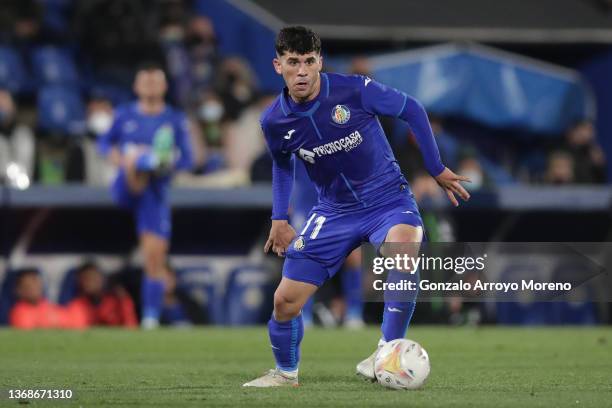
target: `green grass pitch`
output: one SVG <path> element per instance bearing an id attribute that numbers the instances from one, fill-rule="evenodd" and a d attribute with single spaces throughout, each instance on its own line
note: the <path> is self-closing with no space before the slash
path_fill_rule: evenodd
<path id="1" fill-rule="evenodd" d="M 425 387 L 416 391 L 393 391 L 358 379 L 354 373 L 355 364 L 371 352 L 379 336 L 377 327 L 360 331 L 308 329 L 303 343 L 300 373 L 301 387 L 278 389 L 243 389 L 240 385 L 273 366 L 266 328 L 210 328 L 190 330 L 127 331 L 121 330 L 93 330 L 85 332 L 19 332 L 0 329 L 0 406 L 123 406 L 134 407 L 207 406 L 328 407 L 346 406 L 475 407 L 612 407 L 612 330 L 608 328 L 460 328 L 417 326 L 410 329 L 409 337 L 421 343 L 429 352 L 433 370 Z M 73 389 L 74 396 L 71 401 L 35 400 L 24 401 L 8 400 L 7 389 Z"/>

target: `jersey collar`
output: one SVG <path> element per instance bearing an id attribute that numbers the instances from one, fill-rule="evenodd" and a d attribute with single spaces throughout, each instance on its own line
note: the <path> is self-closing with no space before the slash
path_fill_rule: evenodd
<path id="1" fill-rule="evenodd" d="M 313 101 L 314 102 L 308 110 L 304 111 L 292 110 L 291 104 L 288 100 L 289 96 L 287 87 L 284 88 L 280 98 L 281 104 L 281 108 L 285 116 L 293 114 L 297 116 L 311 116 L 319 108 L 321 101 L 326 99 L 329 95 L 329 79 L 326 73 L 320 73 L 321 81 L 321 88 L 319 93 Z"/>

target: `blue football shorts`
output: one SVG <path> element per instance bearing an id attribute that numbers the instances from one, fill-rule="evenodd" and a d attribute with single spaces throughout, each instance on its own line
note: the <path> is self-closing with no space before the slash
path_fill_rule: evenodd
<path id="1" fill-rule="evenodd" d="M 130 192 L 128 186 L 125 173 L 121 170 L 112 185 L 111 192 L 114 201 L 123 208 L 132 209 L 134 216 L 138 234 L 149 233 L 153 234 L 165 240 L 169 240 L 171 235 L 171 211 L 168 198 L 167 187 L 158 183 L 151 183 L 142 193 L 137 195 Z"/>
<path id="2" fill-rule="evenodd" d="M 306 222 L 288 248 L 283 268 L 283 276 L 293 280 L 304 282 L 320 286 L 328 279 L 334 276 L 342 266 L 347 256 L 363 242 L 370 242 L 378 248 L 384 241 L 390 228 L 398 224 L 406 224 L 414 226 L 423 226 L 416 202 L 409 190 L 399 190 L 397 195 L 381 204 L 353 211 L 340 212 L 325 209 L 320 205 L 314 206 L 308 215 Z"/>

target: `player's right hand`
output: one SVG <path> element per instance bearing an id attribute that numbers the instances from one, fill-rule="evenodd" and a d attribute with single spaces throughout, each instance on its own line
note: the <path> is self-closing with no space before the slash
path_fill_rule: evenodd
<path id="1" fill-rule="evenodd" d="M 270 249 L 280 257 L 283 257 L 289 245 L 295 236 L 297 235 L 295 230 L 289 224 L 287 220 L 273 220 L 272 225 L 268 239 L 264 247 L 264 252 L 268 253 Z"/>

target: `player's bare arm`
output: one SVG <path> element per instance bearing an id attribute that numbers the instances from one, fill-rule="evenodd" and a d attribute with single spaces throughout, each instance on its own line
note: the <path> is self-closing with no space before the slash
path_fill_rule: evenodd
<path id="1" fill-rule="evenodd" d="M 296 232 L 287 220 L 273 220 L 272 225 L 268 239 L 264 247 L 264 252 L 268 253 L 270 249 L 279 256 L 283 256 L 292 240 L 297 235 Z"/>

